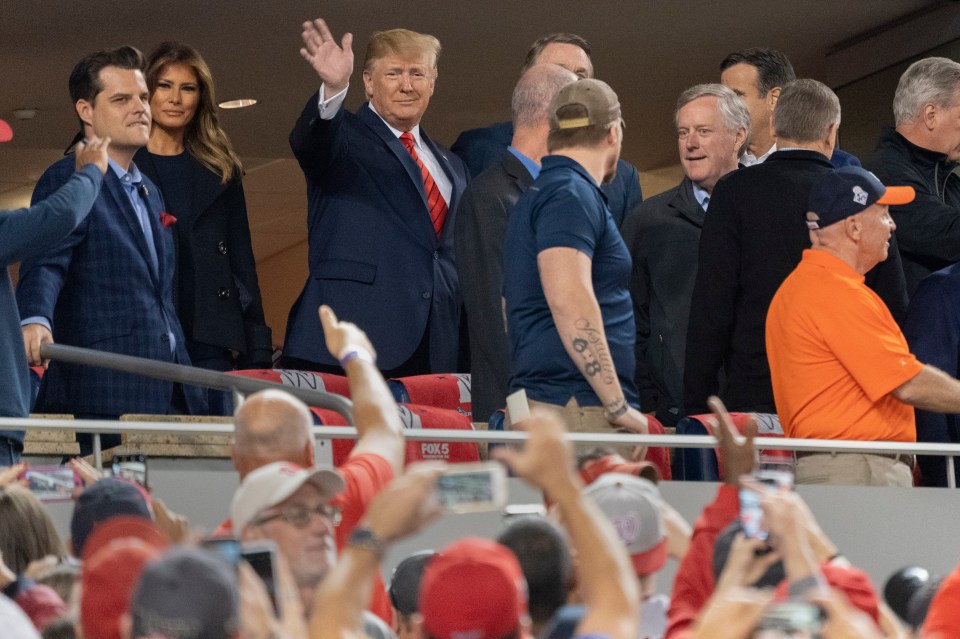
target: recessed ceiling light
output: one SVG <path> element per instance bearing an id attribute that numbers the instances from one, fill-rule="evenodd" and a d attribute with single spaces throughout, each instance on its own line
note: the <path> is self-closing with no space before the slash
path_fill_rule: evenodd
<path id="1" fill-rule="evenodd" d="M 219 108 L 230 109 L 235 109 L 248 107 L 258 104 L 258 99 L 236 99 L 219 103 Z"/>

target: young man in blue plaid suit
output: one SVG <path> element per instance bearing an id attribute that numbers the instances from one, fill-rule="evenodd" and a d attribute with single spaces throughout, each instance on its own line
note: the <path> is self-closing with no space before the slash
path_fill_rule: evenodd
<path id="1" fill-rule="evenodd" d="M 41 364 L 40 345 L 54 341 L 71 345 L 189 365 L 183 334 L 173 305 L 174 247 L 169 215 L 163 223 L 163 203 L 158 189 L 132 164 L 133 153 L 147 143 L 151 125 L 149 96 L 142 72 L 143 54 L 130 46 L 86 55 L 75 67 L 70 78 L 70 90 L 85 136 L 111 137 L 109 166 L 101 192 L 88 216 L 67 239 L 40 255 L 24 261 L 17 293 L 28 360 L 34 365 Z M 87 418 L 114 418 L 125 413 L 194 413 L 206 411 L 199 389 L 100 368 L 53 362 L 44 376 L 35 412 L 68 413 Z M 33 203 L 44 200 L 72 175 L 74 161 L 69 156 L 51 166 L 40 179 L 33 194 Z M 82 454 L 90 443 L 81 440 Z"/>

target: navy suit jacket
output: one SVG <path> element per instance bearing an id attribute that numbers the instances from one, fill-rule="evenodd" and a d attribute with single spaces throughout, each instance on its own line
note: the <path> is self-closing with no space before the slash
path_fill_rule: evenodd
<path id="1" fill-rule="evenodd" d="M 40 316 L 51 320 L 55 342 L 76 346 L 189 365 L 184 338 L 172 301 L 174 262 L 172 231 L 160 225 L 162 202 L 159 190 L 145 177 L 146 199 L 158 260 L 157 269 L 152 263 L 138 218 L 116 174 L 110 169 L 88 217 L 62 242 L 22 263 L 17 299 L 22 317 Z M 36 411 L 110 415 L 129 413 L 167 413 L 171 405 L 173 383 L 96 367 L 74 365 L 53 361 L 43 379 L 36 405 Z M 74 171 L 74 158 L 70 155 L 48 168 L 33 191 L 33 204 L 44 200 L 67 181 Z M 191 414 L 207 411 L 198 388 L 185 386 L 186 400 Z M 167 327 L 176 338 L 177 348 L 171 353 Z"/>
<path id="2" fill-rule="evenodd" d="M 429 323 L 430 368 L 436 373 L 456 371 L 457 362 L 460 300 L 454 258 L 454 230 L 457 205 L 468 179 L 465 167 L 458 157 L 434 144 L 421 129 L 422 140 L 429 146 L 453 185 L 446 221 L 439 240 L 432 226 L 421 174 L 414 160 L 378 115 L 365 103 L 355 115 L 341 108 L 331 120 L 320 119 L 316 93 L 311 96 L 291 133 L 289 142 L 304 172 L 308 188 L 309 279 L 290 312 L 284 348 L 285 356 L 336 366 L 335 356 L 327 352 L 318 315 L 319 304 L 327 304 L 341 317 L 364 328 L 378 354 L 378 365 L 384 369 L 399 367 L 415 352 Z"/>

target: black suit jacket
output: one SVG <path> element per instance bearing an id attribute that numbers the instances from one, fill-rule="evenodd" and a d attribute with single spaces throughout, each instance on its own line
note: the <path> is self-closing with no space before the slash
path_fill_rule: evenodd
<path id="1" fill-rule="evenodd" d="M 482 173 L 467 186 L 458 210 L 455 232 L 457 259 L 456 266 L 468 322 L 471 362 L 471 377 L 473 412 L 478 421 L 486 421 L 493 412 L 504 406 L 510 375 L 510 365 L 501 304 L 503 276 L 503 241 L 509 215 L 520 196 L 533 182 L 533 178 L 517 157 L 507 151 L 500 161 Z"/>
<path id="2" fill-rule="evenodd" d="M 697 268 L 698 247 L 705 214 L 694 196 L 692 182 L 686 177 L 678 186 L 645 201 L 628 216 L 621 230 L 633 260 L 631 287 L 637 331 L 636 342 L 636 378 L 642 410 L 655 412 L 658 419 L 666 425 L 674 426 L 683 415 L 683 370 L 688 320 Z"/>
<path id="3" fill-rule="evenodd" d="M 219 177 L 190 155 L 190 172 L 182 178 L 192 186 L 191 211 L 170 211 L 178 219 L 174 227 L 177 258 L 177 311 L 187 339 L 240 352 L 240 365 L 270 367 L 272 355 L 271 331 L 266 325 L 253 252 L 242 184 L 239 177 L 223 185 Z M 163 191 L 170 187 L 162 182 L 152 155 L 144 147 L 135 156 L 136 165 Z"/>
<path id="4" fill-rule="evenodd" d="M 768 307 L 779 286 L 799 263 L 804 249 L 811 245 L 805 219 L 810 189 L 816 178 L 833 168 L 828 158 L 815 151 L 791 150 L 774 152 L 764 163 L 730 173 L 719 181 L 713 191 L 701 236 L 698 268 L 689 323 L 685 364 L 685 408 L 688 414 L 707 412 L 706 398 L 718 392 L 730 410 L 776 412 L 765 345 L 765 324 Z M 893 238 L 888 259 L 868 273 L 867 282 L 885 302 L 898 322 L 906 310 L 906 290 L 902 267 Z M 725 388 L 720 389 L 719 377 L 722 369 L 726 376 Z"/>

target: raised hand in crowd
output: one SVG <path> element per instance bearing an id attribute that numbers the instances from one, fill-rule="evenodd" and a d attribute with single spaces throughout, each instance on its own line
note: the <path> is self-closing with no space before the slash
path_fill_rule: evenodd
<path id="1" fill-rule="evenodd" d="M 712 420 L 714 436 L 717 440 L 719 452 L 724 464 L 724 475 L 723 480 L 727 485 L 739 486 L 739 477 L 752 473 L 756 464 L 756 452 L 753 441 L 757 434 L 757 425 L 755 417 L 751 416 L 744 429 L 744 435 L 741 436 L 724 404 L 719 397 L 711 396 L 707 401 L 713 415 L 710 419 Z"/>
<path id="2" fill-rule="evenodd" d="M 80 170 L 85 166 L 89 164 L 94 164 L 101 172 L 105 174 L 109 165 L 109 161 L 108 150 L 111 139 L 108 137 L 101 139 L 96 136 L 92 136 L 85 141 L 78 142 L 74 149 L 76 170 Z"/>
<path id="3" fill-rule="evenodd" d="M 346 88 L 353 70 L 354 56 L 352 49 L 353 36 L 349 32 L 344 34 L 339 45 L 338 45 L 325 21 L 321 18 L 303 23 L 302 38 L 305 46 L 300 49 L 300 54 L 315 70 L 325 86 L 325 97 L 329 98 Z"/>
<path id="4" fill-rule="evenodd" d="M 27 466 L 26 462 L 21 462 L 5 468 L 0 468 L 0 487 L 6 486 L 15 483 L 19 483 L 24 486 L 26 482 L 18 479 L 22 473 L 26 470 Z"/>
<path id="5" fill-rule="evenodd" d="M 285 559 L 280 553 L 275 553 L 276 586 L 279 614 L 275 612 L 269 596 L 263 583 L 252 568 L 242 561 L 238 570 L 239 618 L 241 639 L 304 639 L 308 636 L 302 605 L 293 576 Z"/>
<path id="6" fill-rule="evenodd" d="M 612 639 L 635 639 L 638 631 L 639 613 L 639 591 L 637 579 L 624 545 L 609 521 L 591 501 L 582 495 L 582 481 L 576 471 L 571 446 L 564 438 L 565 428 L 559 417 L 548 411 L 534 409 L 524 425 L 530 437 L 522 451 L 503 448 L 497 450 L 496 456 L 510 467 L 513 472 L 544 492 L 554 503 L 578 557 L 579 585 L 586 611 L 577 628 L 576 635 L 604 635 Z"/>
<path id="7" fill-rule="evenodd" d="M 370 505 L 350 540 L 339 556 L 336 564 L 324 580 L 318 590 L 309 623 L 310 639 L 361 639 L 364 635 L 362 628 L 362 612 L 367 607 L 375 576 L 388 544 L 417 532 L 441 515 L 442 510 L 435 493 L 436 481 L 446 465 L 438 462 L 427 462 L 410 466 L 405 474 L 393 481 Z M 364 535 L 362 543 L 357 540 L 358 531 Z"/>
<path id="8" fill-rule="evenodd" d="M 826 618 L 822 627 L 820 636 L 824 639 L 879 639 L 885 637 L 897 639 L 897 635 L 885 634 L 880 631 L 875 623 L 865 613 L 851 605 L 848 599 L 841 591 L 827 587 L 811 597 L 811 602 L 821 607 L 825 612 Z"/>
<path id="9" fill-rule="evenodd" d="M 337 316 L 330 307 L 324 305 L 319 308 L 319 314 L 324 333 L 324 337 L 327 347 L 331 354 L 340 359 L 348 352 L 356 350 L 362 350 L 368 352 L 375 361 L 377 353 L 366 335 L 359 327 L 352 323 L 338 320 Z"/>

